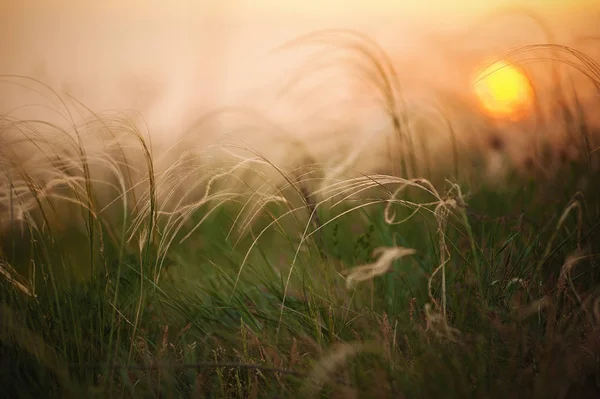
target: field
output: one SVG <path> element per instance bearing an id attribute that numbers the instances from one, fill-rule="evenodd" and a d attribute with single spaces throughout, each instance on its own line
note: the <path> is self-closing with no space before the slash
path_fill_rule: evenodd
<path id="1" fill-rule="evenodd" d="M 76 123 L 72 104 L 44 84 L 24 77 L 2 77 L 19 85 L 38 88 L 51 98 L 64 123 L 1 117 L 0 156 L 3 174 L 0 190 L 0 388 L 6 397 L 215 397 L 540 398 L 594 398 L 600 396 L 600 207 L 598 127 L 593 123 L 599 104 L 600 66 L 592 58 L 570 47 L 543 45 L 517 50 L 511 56 L 551 50 L 561 57 L 541 62 L 544 71 L 559 63 L 593 89 L 585 103 L 567 83 L 543 95 L 543 105 L 524 120 L 502 123 L 483 118 L 479 109 L 457 106 L 430 125 L 413 125 L 385 56 L 357 35 L 351 47 L 372 69 L 363 71 L 375 85 L 389 122 L 388 150 L 374 156 L 387 160 L 376 170 L 362 170 L 360 164 L 327 166 L 290 140 L 280 162 L 238 141 L 207 148 L 186 143 L 158 153 L 141 125 L 123 115 L 101 115 L 75 104 L 84 121 Z M 444 124 L 447 146 L 431 148 L 416 143 L 417 129 L 431 129 Z M 516 132 L 537 138 L 518 153 L 510 143 Z M 467 127 L 482 133 L 475 139 L 465 140 Z"/>

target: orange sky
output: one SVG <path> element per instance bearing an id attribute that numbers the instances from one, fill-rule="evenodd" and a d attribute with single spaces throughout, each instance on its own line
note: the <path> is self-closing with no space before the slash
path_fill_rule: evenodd
<path id="1" fill-rule="evenodd" d="M 293 57 L 265 58 L 265 52 L 287 40 L 319 28 L 339 27 L 359 29 L 375 37 L 397 59 L 414 66 L 414 70 L 443 84 L 457 82 L 456 73 L 448 62 L 437 58 L 439 51 L 425 48 L 422 39 L 432 34 L 444 37 L 446 31 L 462 31 L 474 20 L 499 7 L 514 5 L 533 10 L 549 20 L 556 31 L 587 33 L 581 17 L 596 18 L 595 0 L 528 0 L 524 1 L 494 0 L 443 1 L 357 0 L 204 0 L 103 0 L 0 0 L 0 74 L 16 74 L 33 75 L 60 90 L 67 91 L 94 109 L 135 108 L 145 113 L 150 124 L 164 128 L 184 124 L 191 114 L 215 105 L 250 98 L 257 104 L 261 102 L 257 93 L 265 94 L 276 76 L 290 72 L 299 60 Z M 539 28 L 524 18 L 504 19 L 488 24 L 478 34 L 470 37 L 477 46 L 486 47 L 493 41 L 505 40 L 507 46 L 512 43 L 529 44 L 545 40 Z M 5 94 L 0 112 L 14 105 Z M 420 76 L 406 78 L 408 84 L 418 84 Z"/>

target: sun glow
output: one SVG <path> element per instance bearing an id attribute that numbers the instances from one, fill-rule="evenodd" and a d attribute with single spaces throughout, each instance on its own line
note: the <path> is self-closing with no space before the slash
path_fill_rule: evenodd
<path id="1" fill-rule="evenodd" d="M 474 83 L 474 90 L 484 110 L 493 117 L 515 119 L 519 119 L 529 113 L 533 104 L 534 98 L 533 90 L 529 80 L 516 66 L 503 62 L 496 62 L 491 66 L 477 74 Z"/>

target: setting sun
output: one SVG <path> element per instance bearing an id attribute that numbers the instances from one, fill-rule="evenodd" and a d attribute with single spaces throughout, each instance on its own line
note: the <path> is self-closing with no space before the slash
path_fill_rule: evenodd
<path id="1" fill-rule="evenodd" d="M 477 75 L 474 85 L 475 92 L 482 106 L 490 116 L 514 119 L 518 119 L 528 112 L 533 103 L 533 91 L 530 83 L 526 76 L 515 66 L 504 62 L 497 62 Z"/>

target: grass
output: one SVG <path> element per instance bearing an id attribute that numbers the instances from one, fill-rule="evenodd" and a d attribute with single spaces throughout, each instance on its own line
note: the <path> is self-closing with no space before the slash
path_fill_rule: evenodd
<path id="1" fill-rule="evenodd" d="M 3 165 L 0 271 L 0 384 L 7 397 L 370 397 L 582 398 L 598 396 L 600 244 L 600 207 L 597 152 L 593 147 L 593 136 L 582 112 L 568 112 L 570 124 L 552 119 L 537 128 L 559 124 L 580 143 L 580 156 L 570 160 L 549 142 L 546 159 L 533 153 L 530 163 L 513 162 L 502 180 L 485 179 L 483 149 L 457 140 L 452 125 L 457 115 L 439 114 L 449 132 L 446 164 L 440 168 L 428 163 L 436 157 L 417 158 L 408 111 L 398 115 L 403 103 L 392 65 L 374 43 L 354 33 L 333 31 L 299 40 L 343 43 L 343 47 L 367 63 L 359 67 L 381 95 L 389 116 L 392 138 L 402 149 L 402 163 L 389 165 L 390 173 L 367 173 L 320 164 L 307 155 L 300 165 L 276 165 L 260 153 L 239 145 L 205 149 L 188 147 L 170 157 L 168 152 L 155 154 L 150 141 L 127 118 L 90 114 L 83 124 L 74 124 L 66 103 L 61 103 L 69 127 L 3 117 L 1 160 Z M 567 47 L 551 47 L 572 54 L 582 63 L 568 62 L 598 84 L 597 63 Z M 504 145 L 495 138 L 487 151 L 501 154 Z M 22 84 L 32 84 L 30 79 L 12 77 Z"/>

